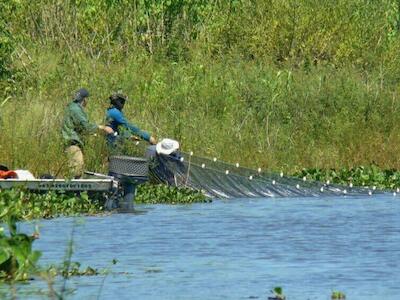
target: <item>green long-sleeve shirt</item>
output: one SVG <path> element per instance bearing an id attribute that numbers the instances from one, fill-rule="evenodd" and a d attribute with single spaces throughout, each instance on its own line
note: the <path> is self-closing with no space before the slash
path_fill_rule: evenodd
<path id="1" fill-rule="evenodd" d="M 86 113 L 83 108 L 80 104 L 75 102 L 71 102 L 66 108 L 64 112 L 64 116 L 62 126 L 62 134 L 65 144 L 68 145 L 76 144 L 83 147 L 84 144 L 82 138 L 84 134 L 94 133 L 97 129 L 99 127 L 95 124 L 90 122 Z"/>

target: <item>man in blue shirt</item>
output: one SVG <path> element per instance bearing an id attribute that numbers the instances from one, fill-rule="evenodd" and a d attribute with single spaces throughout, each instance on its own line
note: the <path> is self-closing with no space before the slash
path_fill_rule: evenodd
<path id="1" fill-rule="evenodd" d="M 142 130 L 137 126 L 129 122 L 125 117 L 122 111 L 126 101 L 126 96 L 119 94 L 114 94 L 109 97 L 111 106 L 107 109 L 106 116 L 106 122 L 107 126 L 111 127 L 117 134 L 111 134 L 107 135 L 107 141 L 110 147 L 116 146 L 116 144 L 119 140 L 128 138 L 133 139 L 137 137 L 146 141 L 153 145 L 157 143 L 156 139 L 147 132 Z"/>

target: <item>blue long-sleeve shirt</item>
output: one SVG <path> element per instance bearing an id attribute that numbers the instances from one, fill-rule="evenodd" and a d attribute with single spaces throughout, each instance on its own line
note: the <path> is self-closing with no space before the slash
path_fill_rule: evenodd
<path id="1" fill-rule="evenodd" d="M 107 126 L 109 126 L 116 132 L 120 135 L 121 129 L 126 130 L 132 134 L 138 136 L 144 140 L 149 141 L 150 139 L 150 134 L 147 132 L 142 130 L 137 126 L 127 121 L 122 111 L 121 111 L 114 107 L 107 109 L 106 116 L 106 120 Z M 114 143 L 117 137 L 113 135 L 107 135 L 107 139 L 110 143 Z"/>

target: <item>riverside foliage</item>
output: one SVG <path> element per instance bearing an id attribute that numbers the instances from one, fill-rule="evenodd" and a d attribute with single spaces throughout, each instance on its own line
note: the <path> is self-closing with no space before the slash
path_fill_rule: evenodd
<path id="1" fill-rule="evenodd" d="M 26 220 L 64 216 L 91 215 L 105 213 L 104 204 L 104 198 L 99 195 L 90 195 L 90 198 L 87 193 L 80 193 L 80 195 L 65 193 L 58 193 L 50 191 L 45 193 L 31 193 L 27 191 L 19 189 L 8 190 L 0 191 L 0 223 L 8 221 L 7 217 L 11 215 L 17 220 Z M 186 204 L 200 202 L 210 202 L 211 200 L 206 198 L 201 192 L 182 188 L 172 187 L 164 185 L 153 185 L 147 184 L 145 185 L 140 185 L 138 189 L 138 194 L 135 200 L 136 203 L 147 204 L 161 203 L 166 204 Z"/>
<path id="2" fill-rule="evenodd" d="M 331 182 L 344 185 L 351 183 L 356 186 L 367 186 L 390 190 L 397 190 L 400 186 L 400 172 L 396 170 L 392 169 L 383 170 L 374 165 L 366 167 L 362 166 L 356 168 L 346 169 L 348 168 L 336 169 L 317 169 L 319 168 L 306 169 L 296 172 L 292 175 L 302 178 L 306 177 L 307 178 L 315 181 L 324 182 L 328 180 Z"/>
<path id="3" fill-rule="evenodd" d="M 0 227 L 0 283 L 4 280 L 27 280 L 32 272 L 36 270 L 36 264 L 41 255 L 41 252 L 32 250 L 32 245 L 35 237 L 31 236 L 17 231 L 15 220 L 10 215 L 7 221 L 9 230 L 9 235 L 5 234 L 3 227 Z"/>
<path id="4" fill-rule="evenodd" d="M 88 194 L 83 193 L 78 197 L 75 195 L 51 192 L 39 194 L 29 192 L 19 189 L 9 190 L 0 191 L 0 211 L 2 212 L 0 215 L 0 222 L 7 221 L 6 216 L 12 216 L 17 220 L 27 220 L 45 218 L 52 218 L 60 216 L 72 216 L 84 214 L 92 214 L 101 213 L 104 209 L 99 201 L 93 199 L 89 200 Z"/>
<path id="5" fill-rule="evenodd" d="M 0 5 L 0 69 L 1 73 L 0 128 L 0 159 L 13 168 L 25 168 L 37 173 L 65 174 L 66 166 L 59 134 L 62 111 L 76 89 L 85 85 L 92 93 L 89 116 L 98 123 L 103 121 L 108 96 L 112 91 L 121 90 L 130 97 L 125 109 L 127 116 L 158 137 L 171 137 L 180 141 L 183 149 L 205 156 L 216 157 L 254 167 L 292 171 L 302 168 L 346 168 L 374 163 L 383 168 L 400 168 L 399 152 L 400 146 L 399 126 L 400 122 L 399 80 L 400 60 L 400 2 L 396 0 L 370 1 L 353 0 L 349 1 L 239 0 L 226 1 L 212 0 L 129 0 L 53 1 L 3 0 Z M 88 137 L 85 157 L 88 170 L 104 169 L 106 150 L 103 137 Z"/>

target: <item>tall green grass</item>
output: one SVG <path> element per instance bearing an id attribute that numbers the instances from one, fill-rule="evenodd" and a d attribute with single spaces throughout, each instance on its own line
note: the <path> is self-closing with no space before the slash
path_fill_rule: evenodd
<path id="1" fill-rule="evenodd" d="M 39 83 L 33 87 L 28 87 L 19 91 L 20 95 L 8 101 L 2 108 L 2 133 L 0 137 L 0 154 L 3 162 L 15 167 L 24 167 L 40 172 L 63 172 L 64 159 L 59 132 L 63 109 L 71 99 L 73 91 L 80 86 L 86 86 L 92 94 L 88 108 L 90 118 L 99 123 L 103 121 L 108 102 L 107 97 L 111 92 L 121 89 L 130 96 L 125 108 L 126 115 L 141 127 L 151 132 L 159 138 L 170 137 L 180 140 L 183 150 L 193 150 L 197 155 L 214 156 L 233 162 L 276 169 L 292 169 L 299 166 L 335 167 L 374 163 L 387 167 L 399 167 L 397 155 L 399 142 L 398 131 L 400 103 L 395 88 L 381 82 L 379 74 L 370 74 L 366 80 L 351 68 L 341 69 L 316 67 L 309 71 L 294 69 L 285 69 L 249 62 L 237 62 L 234 58 L 223 61 L 196 61 L 180 63 L 133 58 L 108 66 L 91 59 L 80 58 L 81 71 L 77 73 L 73 65 L 57 66 L 66 59 L 50 53 L 41 53 L 46 57 L 38 59 L 34 72 Z M 96 168 L 103 163 L 101 158 L 105 153 L 104 137 L 100 136 L 87 138 L 86 154 L 88 166 Z"/>
<path id="2" fill-rule="evenodd" d="M 331 168 L 349 167 L 374 163 L 384 168 L 399 168 L 399 71 L 400 67 L 399 4 L 395 1 L 282 1 L 154 1 L 74 1 L 56 2 L 43 0 L 32 3 L 7 0 L 5 4 L 11 6 L 10 21 L 5 26 L 13 34 L 12 75 L 4 82 L 4 100 L 0 100 L 0 160 L 14 168 L 28 168 L 37 173 L 66 174 L 66 166 L 59 131 L 63 110 L 78 87 L 86 86 L 92 94 L 88 108 L 90 118 L 98 123 L 103 122 L 109 94 L 120 89 L 130 97 L 124 112 L 131 120 L 159 138 L 170 137 L 180 141 L 183 149 L 200 155 L 211 156 L 253 167 L 293 171 L 306 167 Z M 105 168 L 106 149 L 104 139 L 100 136 L 87 138 L 86 156 L 87 169 L 100 170 Z"/>

